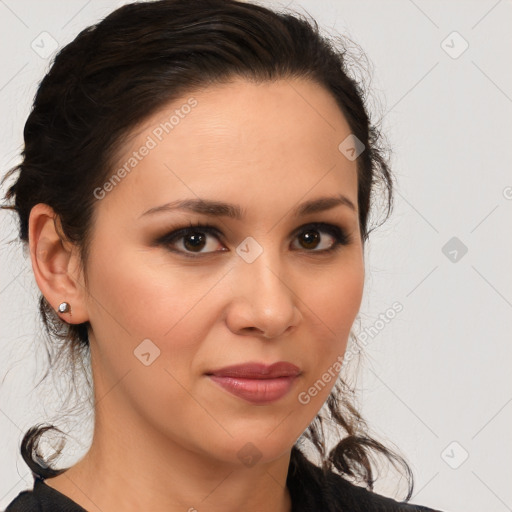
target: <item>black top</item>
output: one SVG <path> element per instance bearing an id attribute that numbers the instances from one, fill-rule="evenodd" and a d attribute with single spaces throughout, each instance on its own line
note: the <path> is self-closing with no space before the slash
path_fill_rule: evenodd
<path id="1" fill-rule="evenodd" d="M 292 512 L 442 512 L 430 508 L 396 501 L 370 491 L 354 484 L 332 472 L 324 479 L 321 469 L 312 463 L 299 451 L 294 448 L 297 452 L 297 456 L 292 458 L 287 479 L 287 486 L 291 495 L 292 507 Z M 44 483 L 44 479 L 38 475 L 34 475 L 34 485 L 33 490 L 22 491 L 8 506 L 5 512 L 88 512 L 62 493 Z M 329 507 L 326 503 L 326 498 L 335 503 L 335 508 Z"/>

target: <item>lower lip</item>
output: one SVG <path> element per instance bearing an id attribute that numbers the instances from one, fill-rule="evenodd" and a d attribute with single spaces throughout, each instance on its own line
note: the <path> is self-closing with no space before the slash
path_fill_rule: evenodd
<path id="1" fill-rule="evenodd" d="M 254 404 L 264 404 L 273 402 L 285 396 L 290 390 L 297 376 L 282 377 L 269 379 L 253 379 L 233 377 L 223 377 L 210 374 L 209 378 L 234 395 Z"/>

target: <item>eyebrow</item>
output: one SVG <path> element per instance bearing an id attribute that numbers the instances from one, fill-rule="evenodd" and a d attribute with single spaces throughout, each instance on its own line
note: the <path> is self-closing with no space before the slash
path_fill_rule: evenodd
<path id="1" fill-rule="evenodd" d="M 203 199 L 186 199 L 184 200 L 178 200 L 155 207 L 151 208 L 143 213 L 139 218 L 144 216 L 151 215 L 158 213 L 180 210 L 193 212 L 215 217 L 225 217 L 232 218 L 236 220 L 242 220 L 244 216 L 244 211 L 239 205 L 218 201 Z M 340 193 L 338 196 L 326 197 L 322 197 L 304 202 L 295 208 L 292 213 L 296 217 L 317 213 L 329 210 L 339 206 L 346 206 L 355 212 L 357 211 L 355 205 L 350 199 Z"/>

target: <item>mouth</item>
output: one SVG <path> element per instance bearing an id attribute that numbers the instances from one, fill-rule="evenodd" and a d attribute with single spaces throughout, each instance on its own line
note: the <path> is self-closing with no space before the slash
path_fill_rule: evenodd
<path id="1" fill-rule="evenodd" d="M 207 372 L 207 375 L 212 375 L 220 377 L 227 377 L 251 379 L 271 379 L 285 377 L 293 377 L 299 375 L 301 372 L 300 368 L 293 364 L 285 361 L 281 361 L 270 365 L 252 362 L 229 366 L 220 369 Z"/>
<path id="2" fill-rule="evenodd" d="M 295 381 L 299 377 L 282 377 L 267 379 L 248 379 L 210 375 L 209 378 L 228 392 L 253 404 L 257 404 L 262 405 L 274 402 L 284 397 L 291 389 Z"/>
<path id="3" fill-rule="evenodd" d="M 250 403 L 260 405 L 271 403 L 280 399 L 287 395 L 302 372 L 297 366 L 287 362 L 280 362 L 268 365 L 258 363 L 249 363 L 227 367 L 206 373 L 211 380 L 230 393 Z"/>

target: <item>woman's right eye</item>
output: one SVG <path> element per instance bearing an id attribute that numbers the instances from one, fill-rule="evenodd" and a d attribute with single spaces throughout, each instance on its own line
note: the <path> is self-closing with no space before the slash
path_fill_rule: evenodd
<path id="1" fill-rule="evenodd" d="M 159 239 L 157 244 L 163 245 L 170 250 L 184 255 L 187 257 L 196 257 L 203 254 L 210 254 L 214 252 L 226 252 L 227 248 L 216 251 L 215 248 L 219 244 L 212 243 L 208 244 L 207 240 L 210 235 L 218 240 L 220 236 L 219 230 L 211 225 L 198 224 L 194 225 L 173 231 Z M 203 251 L 201 250 L 208 246 L 214 250 Z"/>

